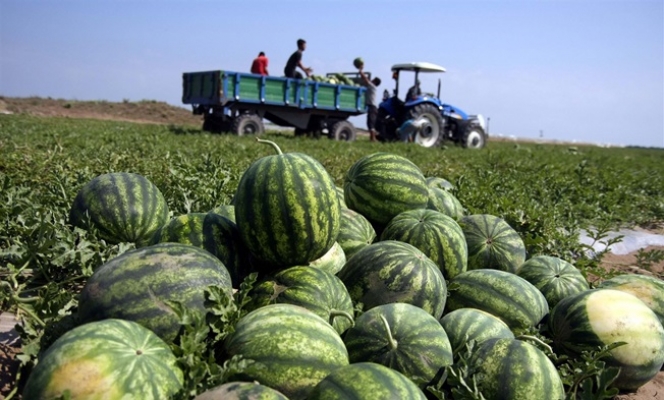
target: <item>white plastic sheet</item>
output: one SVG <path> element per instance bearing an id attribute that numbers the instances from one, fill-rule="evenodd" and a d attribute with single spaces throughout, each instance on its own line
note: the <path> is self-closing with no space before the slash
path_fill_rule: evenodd
<path id="1" fill-rule="evenodd" d="M 623 255 L 628 254 L 649 246 L 664 246 L 664 235 L 654 234 L 649 232 L 624 229 L 607 233 L 607 236 L 596 243 L 593 244 L 593 239 L 588 236 L 588 232 L 584 230 L 580 230 L 580 243 L 590 246 L 592 245 L 594 252 L 598 252 L 603 251 L 607 248 L 606 244 L 609 240 L 621 235 L 624 236 L 620 242 L 612 244 L 607 251 L 617 255 Z"/>

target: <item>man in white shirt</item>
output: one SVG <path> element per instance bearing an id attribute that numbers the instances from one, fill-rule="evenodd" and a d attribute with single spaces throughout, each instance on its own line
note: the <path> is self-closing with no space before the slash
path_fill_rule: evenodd
<path id="1" fill-rule="evenodd" d="M 377 109 L 378 103 L 376 99 L 376 88 L 380 85 L 381 81 L 380 78 L 376 77 L 372 80 L 370 80 L 363 71 L 363 63 L 358 69 L 363 84 L 366 88 L 365 96 L 367 108 L 367 128 L 370 134 L 370 141 L 374 142 L 377 140 L 375 127 L 377 116 Z"/>

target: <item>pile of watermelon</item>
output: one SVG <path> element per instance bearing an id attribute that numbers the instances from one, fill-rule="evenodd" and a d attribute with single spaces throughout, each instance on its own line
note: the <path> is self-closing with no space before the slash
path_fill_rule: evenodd
<path id="1" fill-rule="evenodd" d="M 30 375 L 23 394 L 25 399 L 78 398 L 108 398 L 165 399 L 177 393 L 187 381 L 171 349 L 182 330 L 173 305 L 182 304 L 192 315 L 207 316 L 205 293 L 211 286 L 230 296 L 249 275 L 258 276 L 240 319 L 213 353 L 219 366 L 236 356 L 249 361 L 243 369 L 228 374 L 225 384 L 194 395 L 199 399 L 235 398 L 298 399 L 426 399 L 447 370 L 464 360 L 485 399 L 565 399 L 566 389 L 553 361 L 556 356 L 579 357 L 585 350 L 625 342 L 611 350 L 606 362 L 620 371 L 612 385 L 620 390 L 633 391 L 653 378 L 664 365 L 664 281 L 637 275 L 621 275 L 592 289 L 581 272 L 568 261 L 545 254 L 529 255 L 517 231 L 498 215 L 466 214 L 450 183 L 441 177 L 428 177 L 408 158 L 380 151 L 357 160 L 338 187 L 320 162 L 303 153 L 283 153 L 275 143 L 258 139 L 273 147 L 276 154 L 257 159 L 243 174 L 232 202 L 209 211 L 169 217 L 167 204 L 159 189 L 143 176 L 126 172 L 101 175 L 82 187 L 71 208 L 70 224 L 93 231 L 109 243 L 132 242 L 137 247 L 99 266 L 81 290 L 77 312 L 78 325 L 61 336 L 43 354 Z M 551 340 L 553 354 L 531 338 L 535 330 Z"/>

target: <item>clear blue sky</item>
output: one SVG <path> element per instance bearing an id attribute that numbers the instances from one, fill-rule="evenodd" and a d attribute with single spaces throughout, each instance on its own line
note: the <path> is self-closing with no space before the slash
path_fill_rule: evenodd
<path id="1" fill-rule="evenodd" d="M 391 64 L 424 60 L 447 67 L 447 74 L 423 76 L 423 90 L 435 92 L 438 78 L 442 78 L 442 100 L 469 113 L 489 116 L 491 133 L 536 138 L 542 129 L 545 138 L 619 144 L 664 147 L 664 0 L 619 0 L 539 1 L 535 0 L 401 1 L 264 0 L 244 1 L 0 0 L 0 96 L 36 96 L 82 100 L 130 100 L 155 99 L 181 106 L 181 72 L 217 69 L 246 71 L 259 50 L 268 53 L 271 73 L 281 75 L 286 59 L 295 49 L 295 41 L 302 36 L 309 43 L 302 62 L 317 74 L 352 70 L 352 59 L 363 56 L 367 69 L 384 80 L 381 89 L 394 87 L 389 73 Z M 364 127 L 364 117 L 352 119 L 356 125 Z"/>

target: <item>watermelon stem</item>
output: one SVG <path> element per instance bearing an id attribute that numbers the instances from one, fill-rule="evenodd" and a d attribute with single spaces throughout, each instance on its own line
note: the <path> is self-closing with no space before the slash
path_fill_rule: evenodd
<path id="1" fill-rule="evenodd" d="M 389 346 L 391 350 L 396 350 L 398 345 L 397 341 L 393 338 L 390 327 L 389 323 L 383 315 L 380 315 L 387 332 Z"/>
<path id="2" fill-rule="evenodd" d="M 335 317 L 344 317 L 350 321 L 351 323 L 351 327 L 354 326 L 354 320 L 351 314 L 347 312 L 340 310 L 331 310 L 330 313 L 330 319 L 329 323 L 332 325 Z"/>
<path id="3" fill-rule="evenodd" d="M 520 335 L 515 338 L 519 340 L 524 340 L 529 341 L 527 340 L 533 341 L 544 347 L 552 354 L 554 353 L 553 349 L 547 344 L 540 339 L 534 336 L 528 335 Z"/>
<path id="4" fill-rule="evenodd" d="M 276 150 L 279 155 L 281 155 L 283 154 L 281 150 L 277 144 L 275 142 L 267 140 L 256 138 L 256 142 L 257 141 L 260 143 L 264 143 L 272 145 Z"/>

